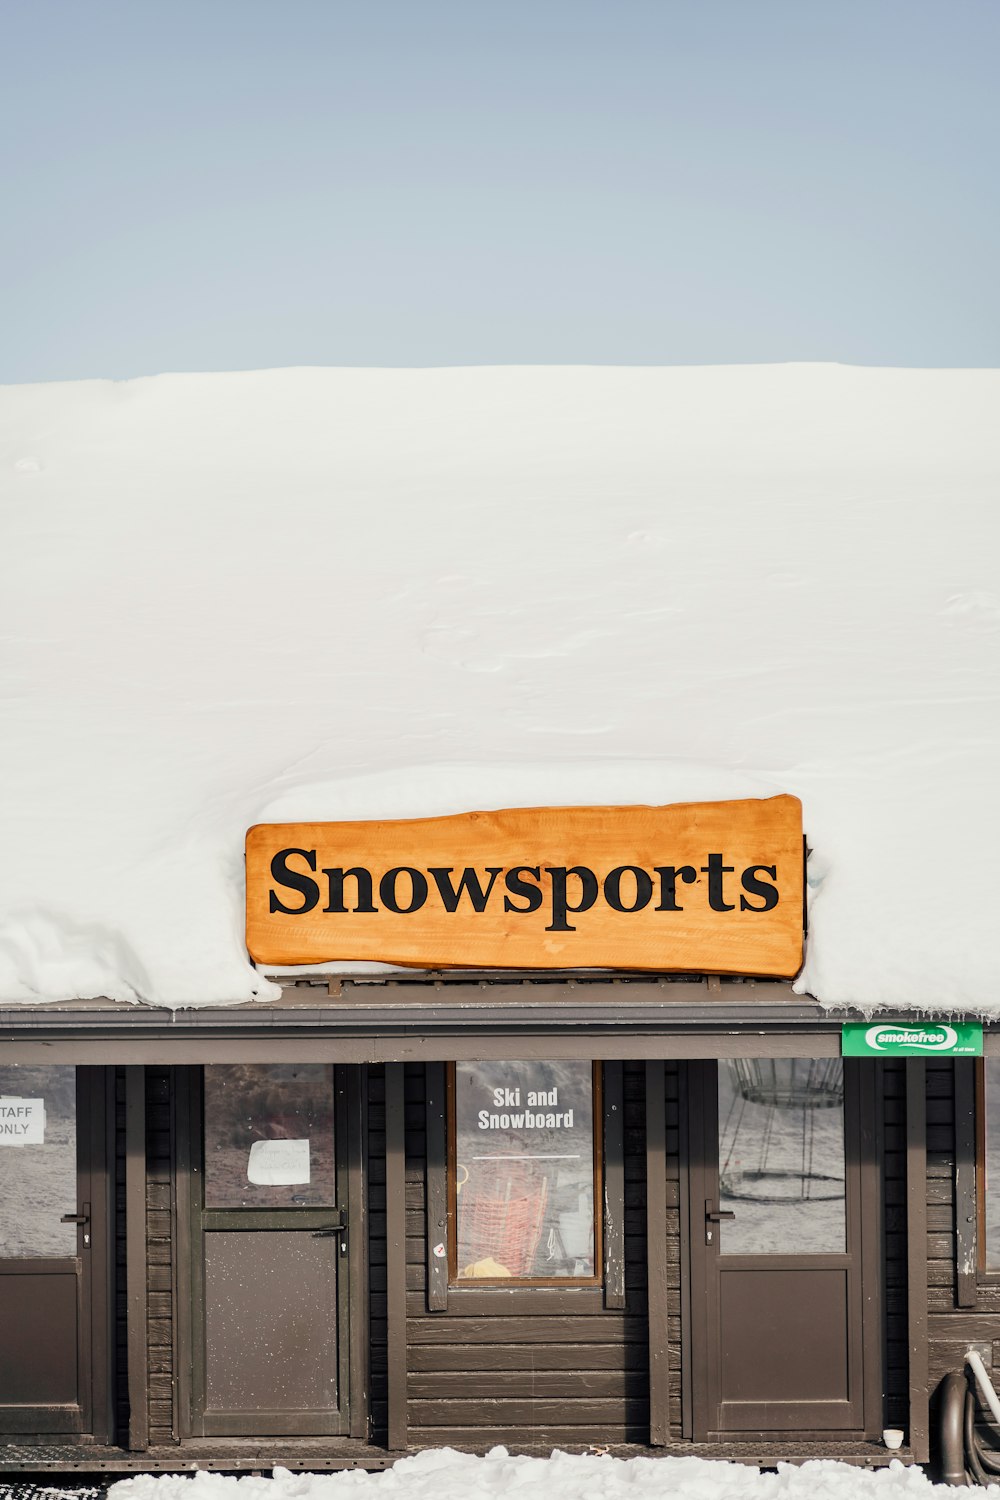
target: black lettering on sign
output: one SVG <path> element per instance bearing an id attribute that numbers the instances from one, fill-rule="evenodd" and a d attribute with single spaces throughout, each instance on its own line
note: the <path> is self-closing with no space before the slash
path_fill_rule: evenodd
<path id="1" fill-rule="evenodd" d="M 762 904 L 754 905 L 741 894 L 740 901 L 740 910 L 768 912 L 777 906 L 779 899 L 778 889 L 771 882 L 776 881 L 776 866 L 755 865 L 750 867 L 743 872 L 741 879 L 742 889 L 749 894 L 762 897 Z M 770 883 L 757 878 L 759 871 L 771 877 Z"/>
<path id="2" fill-rule="evenodd" d="M 474 910 L 480 914 L 485 910 L 496 879 L 502 872 L 502 867 L 486 867 L 486 873 L 491 877 L 485 891 L 475 868 L 464 868 L 456 887 L 451 878 L 453 867 L 428 867 L 428 873 L 434 880 L 446 911 L 452 913 L 457 910 L 463 894 L 467 894 Z"/>
<path id="3" fill-rule="evenodd" d="M 708 897 L 710 907 L 715 911 L 721 912 L 735 910 L 735 904 L 726 902 L 724 890 L 724 874 L 735 873 L 735 867 L 724 865 L 722 853 L 709 853 L 706 866 L 700 872 L 708 874 Z"/>
<path id="4" fill-rule="evenodd" d="M 567 922 L 567 915 L 580 913 L 589 910 L 596 902 L 599 890 L 597 879 L 593 872 L 585 866 L 568 867 L 545 867 L 552 881 L 552 920 L 545 931 L 575 931 L 576 927 Z M 580 899 L 578 904 L 570 905 L 568 898 L 567 882 L 572 875 L 580 881 Z"/>
<path id="5" fill-rule="evenodd" d="M 327 877 L 328 887 L 328 903 L 324 910 L 329 913 L 346 914 L 348 910 L 344 898 L 344 883 L 347 878 L 353 878 L 356 883 L 356 896 L 357 904 L 352 908 L 355 913 L 375 913 L 378 909 L 373 902 L 373 881 L 371 873 L 363 867 L 351 867 L 346 869 L 335 867 L 323 869 L 322 873 Z"/>
<path id="6" fill-rule="evenodd" d="M 311 870 L 316 871 L 316 852 L 312 850 L 291 848 L 279 851 L 271 860 L 270 868 L 271 876 L 278 885 L 299 892 L 304 899 L 300 906 L 288 906 L 282 903 L 273 890 L 269 893 L 269 908 L 271 913 L 280 912 L 286 914 L 298 915 L 310 911 L 317 905 L 319 898 L 319 887 L 316 881 L 305 875 L 290 868 L 287 861 L 290 856 L 298 856 L 304 859 Z"/>
<path id="7" fill-rule="evenodd" d="M 540 886 L 540 867 L 519 866 L 509 870 L 505 878 L 505 886 L 508 893 L 504 899 L 504 910 L 509 912 L 528 913 L 536 911 L 541 907 L 543 898 Z M 511 898 L 515 896 L 524 898 L 526 906 L 516 905 Z M 533 877 L 532 881 L 524 880 L 525 875 Z"/>
<path id="8" fill-rule="evenodd" d="M 648 873 L 639 867 L 629 865 L 616 867 L 604 878 L 603 889 L 606 902 L 613 910 L 624 913 L 633 913 L 646 907 L 652 898 L 653 882 Z M 622 877 L 627 875 L 631 877 L 635 885 L 635 895 L 631 904 L 626 905 L 622 899 L 621 888 Z"/>
<path id="9" fill-rule="evenodd" d="M 683 910 L 676 899 L 676 883 L 678 879 L 687 884 L 695 883 L 697 879 L 697 871 L 693 866 L 683 865 L 679 867 L 669 866 L 655 866 L 655 871 L 660 877 L 660 901 L 655 910 L 678 912 Z"/>
<path id="10" fill-rule="evenodd" d="M 699 874 L 707 875 L 707 902 L 712 911 L 727 913 L 737 909 L 726 897 L 725 876 L 736 871 L 715 851 L 700 870 L 691 865 L 655 865 L 658 890 L 649 871 L 637 865 L 619 865 L 601 878 L 586 865 L 543 867 L 550 880 L 550 921 L 545 931 L 570 932 L 578 930 L 569 917 L 592 909 L 601 895 L 608 908 L 626 915 L 644 910 L 658 893 L 657 912 L 682 912 L 677 886 L 699 884 Z M 539 911 L 546 901 L 539 866 L 462 868 L 455 879 L 456 866 L 428 867 L 426 872 L 408 865 L 388 869 L 377 882 L 382 908 L 397 914 L 410 914 L 424 908 L 433 889 L 445 911 L 452 915 L 466 907 L 479 914 L 485 912 L 501 876 L 504 911 L 525 915 Z M 320 883 L 290 862 L 303 860 L 308 870 L 316 872 L 316 850 L 289 847 L 274 854 L 270 864 L 271 877 L 280 891 L 297 893 L 299 904 L 286 904 L 276 889 L 269 892 L 269 910 L 293 916 L 311 912 L 320 900 Z M 322 911 L 336 915 L 378 913 L 374 898 L 376 877 L 363 866 L 325 868 L 327 902 Z M 776 865 L 753 865 L 742 870 L 739 911 L 759 913 L 772 911 L 779 903 Z"/>
<path id="11" fill-rule="evenodd" d="M 396 867 L 384 873 L 379 885 L 380 898 L 385 908 L 398 914 L 409 914 L 421 908 L 426 902 L 428 894 L 428 883 L 422 872 L 411 867 Z M 400 904 L 397 897 L 397 882 L 401 875 L 408 876 L 411 884 L 410 901 L 408 905 Z"/>

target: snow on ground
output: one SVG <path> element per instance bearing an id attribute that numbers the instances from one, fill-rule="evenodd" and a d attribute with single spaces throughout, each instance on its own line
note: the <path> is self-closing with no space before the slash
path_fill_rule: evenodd
<path id="1" fill-rule="evenodd" d="M 0 401 L 0 1003 L 103 995 L 173 1006 L 246 1001 L 275 991 L 248 963 L 242 941 L 242 837 L 248 824 L 285 817 L 407 816 L 539 803 L 657 802 L 791 791 L 802 797 L 811 846 L 811 938 L 801 985 L 826 1002 L 1000 1012 L 993 865 L 1000 816 L 1000 584 L 1000 373 L 781 366 L 677 369 L 297 370 L 4 388 Z"/>
<path id="2" fill-rule="evenodd" d="M 192 1477 L 143 1475 L 117 1483 L 109 1492 L 110 1500 L 351 1500 L 362 1495 L 368 1500 L 527 1500 L 870 1500 L 930 1500 L 931 1495 L 954 1495 L 954 1489 L 930 1483 L 921 1469 L 895 1461 L 887 1469 L 867 1471 L 831 1460 L 813 1460 L 802 1465 L 780 1464 L 776 1472 L 762 1472 L 751 1466 L 687 1457 L 617 1459 L 610 1456 L 570 1455 L 556 1451 L 547 1459 L 511 1455 L 498 1447 L 482 1458 L 445 1449 L 431 1450 L 398 1461 L 390 1470 L 370 1474 L 362 1470 L 320 1475 L 274 1470 L 273 1478 L 235 1477 L 201 1471 Z M 1000 1497 L 1000 1487 L 974 1491 L 983 1496 Z"/>
<path id="3" fill-rule="evenodd" d="M 110 1484 L 84 1485 L 62 1483 L 58 1475 L 50 1475 L 40 1480 L 9 1474 L 6 1481 L 0 1480 L 0 1500 L 100 1500 L 107 1492 Z"/>

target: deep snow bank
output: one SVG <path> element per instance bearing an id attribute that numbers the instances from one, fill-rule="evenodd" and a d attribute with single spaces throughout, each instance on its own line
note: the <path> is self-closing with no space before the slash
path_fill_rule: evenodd
<path id="1" fill-rule="evenodd" d="M 830 1002 L 1000 1011 L 992 874 L 1000 817 L 1000 584 L 1000 373 L 788 367 L 697 369 L 302 370 L 6 388 L 0 392 L 0 1002 L 105 994 L 171 1005 L 234 1002 L 270 992 L 242 949 L 242 836 L 247 825 L 280 817 L 403 816 L 545 802 L 643 802 L 792 791 L 802 798 L 813 855 L 809 956 L 800 985 Z"/>
<path id="2" fill-rule="evenodd" d="M 446 1449 L 428 1451 L 402 1460 L 383 1473 L 352 1471 L 323 1475 L 295 1474 L 276 1468 L 273 1478 L 237 1478 L 201 1471 L 192 1478 L 142 1476 L 120 1482 L 110 1489 L 110 1500 L 347 1500 L 360 1495 L 376 1500 L 508 1500 L 646 1500 L 808 1500 L 923 1500 L 955 1494 L 951 1488 L 931 1484 L 921 1469 L 894 1462 L 889 1468 L 870 1472 L 825 1459 L 798 1466 L 781 1464 L 776 1473 L 762 1473 L 754 1467 L 689 1457 L 636 1458 L 625 1461 L 606 1456 L 554 1454 L 548 1459 L 512 1456 L 499 1447 L 481 1459 Z M 973 1492 L 983 1497 L 1000 1495 L 997 1485 Z"/>

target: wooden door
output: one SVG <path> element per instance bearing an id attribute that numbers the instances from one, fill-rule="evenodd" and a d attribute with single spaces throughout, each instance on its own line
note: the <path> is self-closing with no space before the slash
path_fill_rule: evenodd
<path id="1" fill-rule="evenodd" d="M 107 1293 L 106 1110 L 104 1070 L 53 1065 L 1 1065 L 0 1070 L 0 1430 L 5 1436 L 73 1440 L 107 1437 Z"/>
<path id="2" fill-rule="evenodd" d="M 765 1434 L 861 1436 L 881 1419 L 874 1390 L 882 1346 L 872 1219 L 879 1217 L 875 1161 L 862 1162 L 862 1140 L 872 1147 L 875 1131 L 862 1121 L 862 1092 L 859 1065 L 837 1059 L 735 1059 L 691 1065 L 689 1076 L 690 1206 L 694 1435 L 697 1440 Z M 870 1319 L 863 1327 L 866 1292 Z"/>
<path id="3" fill-rule="evenodd" d="M 194 1082 L 190 1123 L 190 1393 L 185 1427 L 192 1436 L 338 1436 L 349 1431 L 347 1314 L 349 1242 L 346 1169 L 347 1093 L 338 1072 L 325 1063 L 207 1066 Z"/>

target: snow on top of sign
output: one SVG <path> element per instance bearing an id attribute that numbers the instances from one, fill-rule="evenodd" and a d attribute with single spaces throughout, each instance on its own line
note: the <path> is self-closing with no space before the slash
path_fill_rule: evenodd
<path id="1" fill-rule="evenodd" d="M 221 1475 L 202 1471 L 193 1476 L 141 1475 L 121 1481 L 110 1489 L 110 1500 L 202 1500 L 341 1500 L 359 1492 L 383 1500 L 466 1500 L 471 1494 L 482 1500 L 507 1500 L 514 1494 L 522 1500 L 671 1500 L 902 1500 L 928 1500 L 953 1494 L 947 1486 L 932 1484 L 922 1469 L 894 1460 L 886 1468 L 870 1472 L 835 1460 L 815 1460 L 799 1465 L 781 1463 L 775 1472 L 762 1472 L 754 1466 L 693 1457 L 636 1457 L 624 1461 L 606 1454 L 568 1454 L 557 1450 L 548 1458 L 513 1455 L 500 1446 L 479 1457 L 445 1448 L 425 1451 L 400 1460 L 382 1473 L 353 1470 L 329 1474 L 295 1474 L 277 1467 L 271 1477 Z M 1000 1486 L 979 1490 L 981 1497 L 1000 1497 Z"/>
<path id="2" fill-rule="evenodd" d="M 299 370 L 12 387 L 0 390 L 0 702 L 0 1002 L 106 995 L 172 1006 L 238 1002 L 275 993 L 247 961 L 242 939 L 242 838 L 247 825 L 272 819 L 406 816 L 538 803 L 653 802 L 793 792 L 802 798 L 810 847 L 810 940 L 800 987 L 831 1003 L 1000 1014 L 994 875 L 1000 780 L 1000 373 L 781 366 L 678 369 Z"/>

